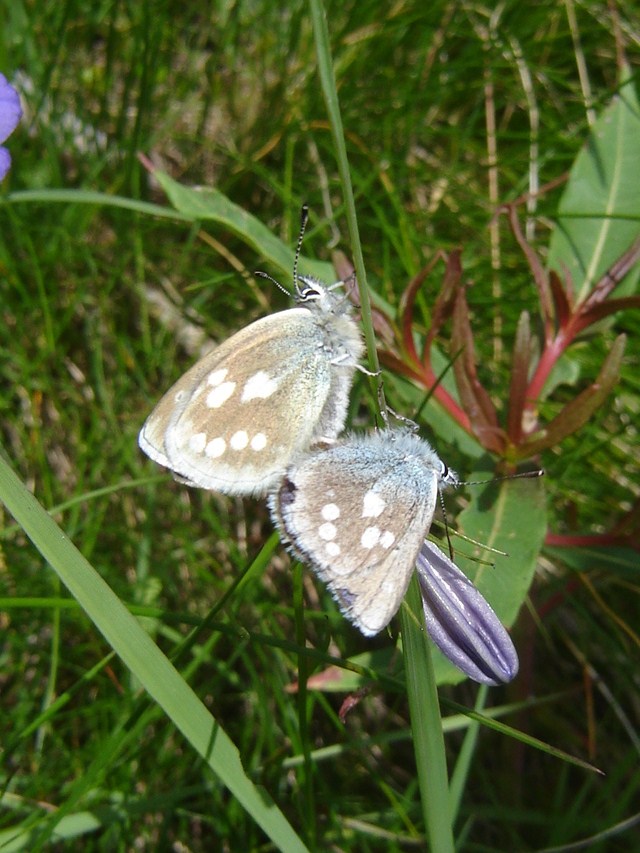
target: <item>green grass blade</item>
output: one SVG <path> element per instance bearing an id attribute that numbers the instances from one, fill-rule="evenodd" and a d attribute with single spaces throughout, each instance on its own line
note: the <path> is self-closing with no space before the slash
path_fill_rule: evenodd
<path id="1" fill-rule="evenodd" d="M 210 187 L 196 188 L 187 187 L 170 178 L 167 174 L 157 171 L 153 174 L 165 192 L 171 203 L 182 216 L 192 221 L 214 221 L 242 239 L 269 263 L 283 274 L 290 276 L 292 271 L 295 251 L 293 247 L 285 245 L 269 228 L 218 190 Z M 325 282 L 332 282 L 336 276 L 330 263 L 307 258 L 301 258 L 301 272 L 315 276 Z"/>
<path id="2" fill-rule="evenodd" d="M 308 0 L 313 26 L 320 81 L 330 124 L 342 189 L 357 280 L 361 306 L 361 316 L 370 369 L 374 372 L 379 372 L 379 367 L 375 333 L 373 327 L 370 298 L 357 220 L 354 194 L 351 179 L 344 134 L 330 48 L 329 35 L 325 13 L 320 0 Z"/>
<path id="3" fill-rule="evenodd" d="M 137 199 L 101 192 L 78 189 L 41 189 L 11 192 L 5 197 L 0 197 L 0 203 L 55 204 L 81 204 L 92 205 L 102 208 L 118 208 L 132 211 L 149 216 L 188 221 L 192 221 L 190 217 L 179 211 Z"/>
<path id="4" fill-rule="evenodd" d="M 454 846 L 450 812 L 450 804 L 446 758 L 435 674 L 431 658 L 431 650 L 424 623 L 421 598 L 417 580 L 414 573 L 401 614 L 403 652 L 411 717 L 411 723 L 424 818 L 431 849 L 435 853 L 452 853 Z"/>
<path id="5" fill-rule="evenodd" d="M 0 497 L 42 555 L 55 571 L 117 654 L 208 765 L 279 848 L 294 851 L 305 851 L 306 847 L 267 793 L 253 784 L 244 771 L 238 750 L 204 705 L 112 591 L 0 456 Z"/>

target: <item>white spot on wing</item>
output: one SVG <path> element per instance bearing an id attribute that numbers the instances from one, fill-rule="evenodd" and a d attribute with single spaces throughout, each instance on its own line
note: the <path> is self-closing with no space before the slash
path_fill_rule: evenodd
<path id="1" fill-rule="evenodd" d="M 232 396 L 237 383 L 228 381 L 216 386 L 208 394 L 206 400 L 206 404 L 208 408 L 219 408 Z"/>
<path id="2" fill-rule="evenodd" d="M 193 434 L 189 440 L 189 447 L 193 452 L 198 453 L 202 453 L 205 449 L 207 441 L 206 433 L 201 432 L 199 433 Z"/>
<path id="3" fill-rule="evenodd" d="M 264 433 L 260 432 L 254 435 L 251 440 L 250 444 L 251 448 L 255 451 L 261 451 L 266 447 L 267 443 L 267 439 Z"/>
<path id="4" fill-rule="evenodd" d="M 207 382 L 210 386 L 214 387 L 219 385 L 223 382 L 226 377 L 228 372 L 228 368 L 222 368 L 211 372 L 207 378 Z"/>
<path id="5" fill-rule="evenodd" d="M 371 491 L 366 492 L 363 499 L 362 518 L 371 517 L 377 518 L 382 513 L 386 506 L 385 502 L 377 492 Z"/>
<path id="6" fill-rule="evenodd" d="M 338 557 L 341 552 L 340 546 L 335 542 L 331 541 L 326 543 L 325 549 L 327 553 L 330 557 Z"/>
<path id="7" fill-rule="evenodd" d="M 333 521 L 340 517 L 340 510 L 338 506 L 334 503 L 327 503 L 322 507 L 321 512 L 322 517 L 327 521 Z"/>
<path id="8" fill-rule="evenodd" d="M 326 541 L 333 540 L 337 533 L 337 529 L 335 525 L 330 522 L 326 522 L 318 527 L 318 534 L 320 538 Z"/>
<path id="9" fill-rule="evenodd" d="M 381 547 L 387 549 L 391 547 L 395 541 L 395 535 L 391 531 L 387 530 L 382 533 L 380 539 L 380 543 Z"/>
<path id="10" fill-rule="evenodd" d="M 374 547 L 379 542 L 381 530 L 376 526 L 372 526 L 366 528 L 361 537 L 361 544 L 363 548 L 370 549 Z"/>
<path id="11" fill-rule="evenodd" d="M 229 443 L 231 448 L 236 451 L 239 451 L 244 449 L 248 446 L 249 440 L 247 432 L 243 430 L 239 430 L 232 435 Z"/>
<path id="12" fill-rule="evenodd" d="M 217 437 L 208 442 L 205 449 L 205 455 L 210 458 L 217 458 L 223 455 L 226 450 L 226 441 L 221 437 Z"/>
<path id="13" fill-rule="evenodd" d="M 258 371 L 248 379 L 242 390 L 241 398 L 241 402 L 247 402 L 253 399 L 260 398 L 265 399 L 271 396 L 277 389 L 278 383 L 264 371 Z"/>

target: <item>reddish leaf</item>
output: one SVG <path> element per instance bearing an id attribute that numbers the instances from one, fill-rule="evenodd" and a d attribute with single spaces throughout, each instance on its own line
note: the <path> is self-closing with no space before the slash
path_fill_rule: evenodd
<path id="1" fill-rule="evenodd" d="M 567 436 L 579 430 L 595 413 L 602 405 L 617 382 L 626 341 L 626 335 L 620 335 L 614 342 L 612 348 L 604 362 L 596 380 L 569 403 L 562 410 L 546 427 L 521 445 L 518 454 L 519 459 L 532 455 L 557 444 Z"/>
<path id="2" fill-rule="evenodd" d="M 581 314 L 575 323 L 575 334 L 579 334 L 584 329 L 596 322 L 606 317 L 623 310 L 631 308 L 640 308 L 640 296 L 631 296 L 618 299 L 611 299 L 603 303 L 594 305 L 588 312 Z"/>
<path id="3" fill-rule="evenodd" d="M 409 353 L 412 359 L 417 362 L 420 360 L 416 350 L 413 337 L 414 315 L 414 308 L 417 295 L 425 280 L 434 268 L 440 255 L 436 254 L 426 267 L 421 270 L 411 281 L 402 294 L 399 311 L 402 334 L 402 341 L 406 352 Z"/>
<path id="4" fill-rule="evenodd" d="M 431 326 L 427 334 L 423 350 L 423 359 L 424 363 L 430 363 L 430 349 L 436 336 L 446 321 L 452 314 L 455 302 L 456 294 L 461 285 L 462 275 L 461 254 L 459 250 L 454 250 L 446 259 L 446 268 L 442 286 L 432 309 L 432 319 Z"/>
<path id="5" fill-rule="evenodd" d="M 498 426 L 497 414 L 490 398 L 478 379 L 475 362 L 475 352 L 464 287 L 459 287 L 456 296 L 453 316 L 452 337 L 452 350 L 461 354 L 454 360 L 454 373 L 461 403 L 469 418 L 474 433 L 484 448 L 500 453 L 504 448 L 504 433 Z"/>
<path id="6" fill-rule="evenodd" d="M 554 327 L 553 299 L 546 273 L 538 256 L 527 241 L 522 232 L 515 205 L 506 205 L 505 207 L 513 234 L 524 253 L 531 269 L 538 292 L 545 329 L 545 339 L 549 341 L 553 334 Z"/>
<path id="7" fill-rule="evenodd" d="M 595 306 L 602 303 L 624 278 L 640 257 L 640 236 L 631 245 L 627 251 L 613 264 L 601 278 L 583 304 L 583 309 L 585 313 L 590 311 Z"/>
<path id="8" fill-rule="evenodd" d="M 568 296 L 568 292 L 572 291 L 573 287 L 568 284 L 566 290 L 561 281 L 560 276 L 552 269 L 549 273 L 549 281 L 551 292 L 553 297 L 558 327 L 564 327 L 569 321 L 572 311 L 571 301 Z"/>
<path id="9" fill-rule="evenodd" d="M 395 374 L 403 376 L 414 381 L 422 387 L 429 387 L 430 384 L 428 380 L 430 375 L 434 381 L 435 379 L 432 372 L 428 374 L 419 362 L 413 364 L 409 363 L 396 354 L 388 350 L 379 350 L 378 353 L 381 364 L 391 372 Z"/>
<path id="10" fill-rule="evenodd" d="M 522 436 L 522 422 L 528 390 L 528 381 L 532 351 L 530 320 L 528 312 L 522 312 L 519 319 L 513 351 L 508 413 L 507 420 L 507 432 L 511 442 L 515 445 L 520 443 Z"/>

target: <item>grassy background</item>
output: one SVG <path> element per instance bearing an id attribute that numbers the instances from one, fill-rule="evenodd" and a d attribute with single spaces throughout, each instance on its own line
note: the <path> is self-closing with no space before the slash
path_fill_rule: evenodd
<path id="1" fill-rule="evenodd" d="M 240 240 L 208 227 L 224 254 L 193 227 L 110 205 L 48 200 L 41 190 L 75 188 L 164 203 L 164 197 L 136 158 L 141 150 L 180 182 L 215 186 L 293 244 L 303 200 L 314 215 L 304 253 L 327 259 L 332 236 L 348 253 L 332 148 L 320 91 L 307 6 L 264 3 L 89 5 L 71 1 L 6 4 L 0 42 L 0 69 L 11 79 L 18 69 L 28 113 L 9 144 L 15 161 L 6 190 L 33 190 L 36 195 L 1 207 L 0 414 L 4 449 L 16 470 L 122 600 L 148 614 L 147 629 L 166 654 L 214 607 L 272 534 L 264 504 L 186 490 L 166 477 L 137 450 L 136 433 L 155 400 L 193 359 L 204 336 L 216 340 L 286 302 L 281 294 L 241 275 L 262 265 Z M 372 2 L 326 4 L 364 251 L 371 286 L 391 304 L 435 250 L 462 246 L 482 374 L 496 401 L 506 401 L 510 365 L 505 357 L 519 313 L 537 306 L 527 265 L 505 225 L 490 229 L 494 207 L 527 191 L 532 160 L 532 120 L 538 124 L 534 162 L 542 184 L 564 175 L 589 131 L 589 111 L 605 104 L 616 89 L 621 51 L 637 71 L 640 14 L 627 10 L 614 17 L 605 3 L 509 2 L 494 10 L 471 4 L 402 2 L 387 10 Z M 134 681 L 7 515 L 0 563 L 1 689 L 5 826 L 37 824 L 54 807 L 97 815 L 97 829 L 65 846 L 86 849 L 218 849 L 257 849 L 265 838 Z M 302 715 L 291 687 L 297 674 L 295 597 L 306 597 L 305 629 L 314 647 L 345 657 L 372 647 L 347 626 L 310 574 L 294 575 L 276 542 L 272 561 L 217 613 L 220 626 L 202 637 L 179 667 L 237 745 L 247 772 L 268 790 L 310 847 L 366 850 L 420 848 L 423 832 L 404 690 L 377 684 L 342 724 L 337 715 L 343 696 L 311 692 Z M 464 850 L 539 850 L 605 832 L 635 813 L 639 792 L 637 572 L 624 561 L 549 550 L 516 632 L 523 673 L 513 686 L 490 692 L 492 705 L 534 696 L 551 698 L 507 721 L 599 765 L 608 775 L 600 779 L 494 733 L 481 732 L 455 830 Z M 617 330 L 629 332 L 628 356 L 618 391 L 588 427 L 545 456 L 552 533 L 606 532 L 637 504 L 638 316 L 628 311 L 611 330 L 574 349 L 585 377 L 593 377 Z M 560 187 L 538 200 L 534 242 L 543 252 Z M 640 838 L 635 828 L 588 848 L 629 851 Z M 469 465 L 437 435 L 439 453 L 458 471 Z M 170 321 L 157 308 L 156 293 L 168 293 L 180 307 Z M 472 706 L 478 689 L 467 683 L 443 693 Z M 297 756 L 324 747 L 328 750 L 301 770 Z M 460 750 L 460 732 L 446 736 L 452 763 Z M 251 641 L 238 639 L 237 625 L 255 634 Z M 419 303 L 428 323 L 429 289 Z M 395 380 L 386 376 L 392 406 Z"/>

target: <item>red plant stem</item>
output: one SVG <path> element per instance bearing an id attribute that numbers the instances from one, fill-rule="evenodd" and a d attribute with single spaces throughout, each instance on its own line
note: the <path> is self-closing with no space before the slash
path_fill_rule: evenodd
<path id="1" fill-rule="evenodd" d="M 471 423 L 469 418 L 466 413 L 438 381 L 431 367 L 421 365 L 421 369 L 419 373 L 414 374 L 420 383 L 426 389 L 431 390 L 432 395 L 457 423 L 464 430 L 470 435 L 472 435 Z"/>
<path id="2" fill-rule="evenodd" d="M 547 533 L 545 537 L 545 546 L 561 548 L 586 547 L 623 546 L 631 547 L 629 537 L 612 534 L 601 534 L 583 535 L 561 534 Z"/>
<path id="3" fill-rule="evenodd" d="M 565 584 L 553 595 L 544 602 L 537 604 L 536 611 L 539 618 L 543 620 L 547 615 L 566 603 L 567 598 L 580 588 L 579 580 L 575 577 L 567 576 Z"/>
<path id="4" fill-rule="evenodd" d="M 457 423 L 461 427 L 470 435 L 472 434 L 471 425 L 469 418 L 465 412 L 453 399 L 443 387 L 441 384 L 434 388 L 433 395 Z"/>
<path id="5" fill-rule="evenodd" d="M 557 334 L 544 348 L 528 387 L 526 397 L 528 401 L 525 408 L 530 411 L 535 408 L 550 374 L 556 363 L 573 339 L 574 335 L 570 330 L 567 335 L 567 328 L 560 330 Z"/>

